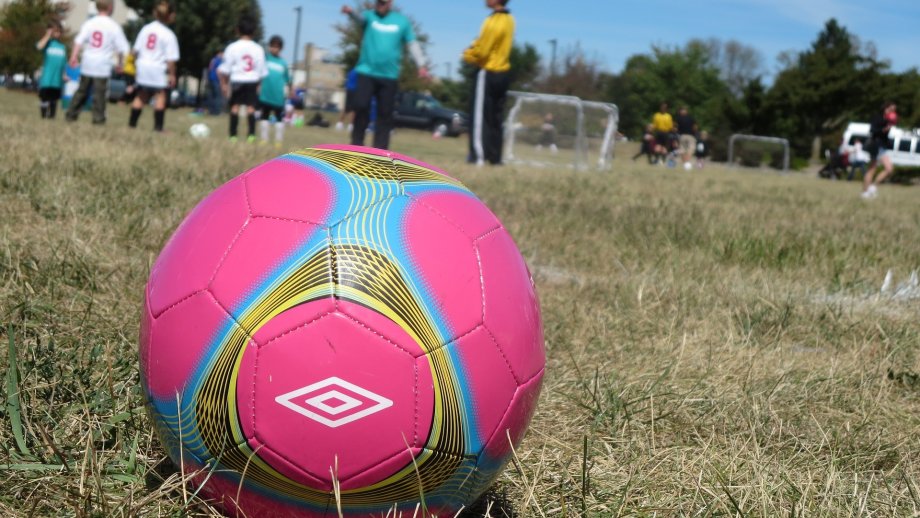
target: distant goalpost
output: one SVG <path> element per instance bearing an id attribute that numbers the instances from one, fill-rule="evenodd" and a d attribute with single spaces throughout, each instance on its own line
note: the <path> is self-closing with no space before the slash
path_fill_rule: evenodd
<path id="1" fill-rule="evenodd" d="M 790 149 L 788 140 L 784 138 L 742 134 L 734 134 L 729 138 L 728 161 L 729 166 L 734 166 L 735 148 L 736 141 L 749 141 L 773 144 L 777 144 L 783 146 L 783 173 L 788 172 L 790 163 Z"/>
<path id="2" fill-rule="evenodd" d="M 514 102 L 505 123 L 505 142 L 504 157 L 507 162 L 525 163 L 541 167 L 564 167 L 580 170 L 591 169 L 592 163 L 597 170 L 611 169 L 612 161 L 619 120 L 619 110 L 616 104 L 582 100 L 576 96 L 512 91 L 508 93 Z"/>

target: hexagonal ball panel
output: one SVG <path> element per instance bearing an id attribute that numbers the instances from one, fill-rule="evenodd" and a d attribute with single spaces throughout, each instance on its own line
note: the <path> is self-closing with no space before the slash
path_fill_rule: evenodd
<path id="1" fill-rule="evenodd" d="M 516 246 L 506 231 L 502 229 L 488 234 L 475 242 L 480 255 L 484 292 L 484 324 L 491 332 L 509 362 L 518 382 L 522 383 L 528 380 L 545 366 L 545 353 L 539 304 L 530 274 Z"/>
<path id="2" fill-rule="evenodd" d="M 242 391 L 245 380 L 253 380 L 249 398 L 240 397 L 240 418 L 251 438 L 270 446 L 272 451 L 292 465 L 325 482 L 330 482 L 329 469 L 337 460 L 341 479 L 349 478 L 406 449 L 406 440 L 411 447 L 415 437 L 426 437 L 429 431 L 419 425 L 431 422 L 431 410 L 419 407 L 416 395 L 416 371 L 414 358 L 367 327 L 359 325 L 346 315 L 333 313 L 259 347 L 255 360 L 241 364 L 239 378 Z"/>
<path id="3" fill-rule="evenodd" d="M 331 156 L 310 156 L 310 150 L 283 156 L 284 160 L 295 163 L 305 171 L 311 171 L 329 184 L 316 192 L 302 189 L 295 184 L 288 186 L 279 181 L 279 188 L 289 188 L 298 193 L 292 201 L 297 204 L 297 197 L 300 204 L 319 204 L 325 208 L 325 214 L 320 221 L 315 219 L 311 221 L 331 226 L 381 201 L 403 195 L 403 189 L 395 174 L 391 161 L 384 154 L 382 159 L 375 158 L 381 154 L 372 152 L 366 148 L 351 148 L 346 146 L 341 148 L 345 151 L 354 150 L 368 156 L 335 154 Z M 276 209 L 271 209 L 270 214 L 275 215 Z M 345 162 L 337 162 L 338 158 Z M 342 164 L 351 161 L 346 165 Z"/>
<path id="4" fill-rule="evenodd" d="M 511 453 L 511 444 L 516 448 L 520 445 L 537 405 L 542 384 L 543 374 L 542 369 L 529 381 L 518 387 L 505 414 L 501 420 L 492 436 L 486 444 L 480 463 L 485 470 L 496 468 L 508 460 Z"/>
<path id="5" fill-rule="evenodd" d="M 331 279 L 328 255 L 328 233 L 323 228 L 313 224 L 260 217 L 253 217 L 230 250 L 218 270 L 209 288 L 219 302 L 236 320 L 241 321 L 246 308 L 258 297 L 268 292 L 271 286 L 291 278 L 298 278 L 299 265 L 316 263 L 320 271 L 311 270 L 327 284 Z M 334 309 L 333 300 L 329 299 L 304 305 L 294 312 L 287 312 L 275 318 L 261 329 L 246 329 L 261 343 Z"/>
<path id="6" fill-rule="evenodd" d="M 247 173 L 245 179 L 250 199 L 253 215 L 269 216 L 326 225 L 336 195 L 334 182 L 330 177 L 306 163 L 295 155 L 285 155 L 260 165 Z"/>
<path id="7" fill-rule="evenodd" d="M 180 225 L 164 247 L 152 268 L 148 282 L 148 301 L 152 315 L 158 316 L 168 307 L 189 296 L 206 288 L 217 267 L 248 218 L 249 212 L 243 182 L 239 177 L 218 188 L 197 205 Z"/>
<path id="8" fill-rule="evenodd" d="M 232 320 L 208 292 L 199 292 L 169 309 L 147 325 L 146 341 L 142 335 L 141 350 L 147 352 L 141 356 L 147 359 L 141 366 L 149 395 L 171 407 L 172 412 L 162 410 L 167 414 L 175 414 L 176 393 L 184 393 L 195 371 L 218 329 L 232 325 Z"/>
<path id="9" fill-rule="evenodd" d="M 409 285 L 411 293 L 402 297 L 426 307 L 443 337 L 439 346 L 478 327 L 482 319 L 482 294 L 478 261 L 471 240 L 451 223 L 425 206 L 406 197 L 401 197 L 372 206 L 331 228 L 333 245 L 356 243 L 382 252 L 389 262 L 396 264 L 403 283 Z M 337 269 L 340 285 L 355 282 L 354 269 L 376 268 L 385 273 L 384 261 L 369 254 L 357 252 L 346 253 L 346 248 L 341 248 L 342 252 L 337 255 Z M 381 286 L 377 282 L 365 283 L 372 289 L 379 289 L 382 295 L 391 295 L 392 289 Z M 402 300 L 393 300 L 392 305 L 406 306 Z"/>
<path id="10" fill-rule="evenodd" d="M 467 398 L 465 411 L 470 424 L 473 428 L 469 432 L 475 442 L 466 446 L 468 454 L 478 454 L 486 442 L 493 434 L 499 422 L 505 414 L 518 386 L 507 362 L 492 337 L 484 327 L 480 327 L 472 332 L 445 346 L 444 350 L 457 368 L 457 374 L 462 392 Z M 422 357 L 418 359 L 420 371 L 429 368 L 429 358 Z M 428 390 L 427 386 L 419 388 L 423 390 Z"/>
<path id="11" fill-rule="evenodd" d="M 438 190 L 420 190 L 411 184 L 406 186 L 407 193 L 434 212 L 449 221 L 462 230 L 467 237 L 474 239 L 502 226 L 497 218 L 480 200 L 470 193 L 445 188 Z"/>

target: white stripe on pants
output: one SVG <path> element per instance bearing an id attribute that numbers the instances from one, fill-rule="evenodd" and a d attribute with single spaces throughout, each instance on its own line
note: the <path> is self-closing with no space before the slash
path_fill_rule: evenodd
<path id="1" fill-rule="evenodd" d="M 473 145 L 476 156 L 476 163 L 480 164 L 484 163 L 483 133 L 484 108 L 485 100 L 486 75 L 487 73 L 485 69 L 480 69 L 477 75 L 474 104 L 474 110 L 473 119 L 474 123 L 473 132 Z"/>

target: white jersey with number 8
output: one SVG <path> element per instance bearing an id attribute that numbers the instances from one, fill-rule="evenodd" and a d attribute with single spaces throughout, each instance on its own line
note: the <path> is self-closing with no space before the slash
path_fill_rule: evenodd
<path id="1" fill-rule="evenodd" d="M 168 87 L 167 74 L 167 62 L 175 62 L 179 60 L 180 53 L 177 39 L 173 31 L 158 21 L 153 21 L 142 28 L 135 42 L 133 49 L 136 54 L 136 82 L 142 86 L 161 89 Z"/>
<path id="2" fill-rule="evenodd" d="M 98 15 L 84 22 L 73 42 L 82 47 L 81 70 L 81 75 L 92 77 L 107 78 L 111 76 L 113 65 L 113 57 L 116 53 L 124 55 L 129 51 L 129 45 L 120 25 L 108 16 Z"/>
<path id="3" fill-rule="evenodd" d="M 258 44 L 251 40 L 240 39 L 230 44 L 224 52 L 223 61 L 218 70 L 222 74 L 228 76 L 231 83 L 253 83 L 258 82 L 268 74 L 266 63 L 264 49 Z"/>

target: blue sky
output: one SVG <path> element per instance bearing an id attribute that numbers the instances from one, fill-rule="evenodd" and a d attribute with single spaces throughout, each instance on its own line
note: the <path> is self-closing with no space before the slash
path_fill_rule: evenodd
<path id="1" fill-rule="evenodd" d="M 776 58 L 779 53 L 789 50 L 799 51 L 808 48 L 828 18 L 834 17 L 864 42 L 873 41 L 881 58 L 890 60 L 893 70 L 899 72 L 920 66 L 920 0 L 718 0 L 682 1 L 649 0 L 639 1 L 594 0 L 512 0 L 508 5 L 517 20 L 516 41 L 534 44 L 548 65 L 551 53 L 550 39 L 558 39 L 557 58 L 578 44 L 586 55 L 610 72 L 620 72 L 630 55 L 649 52 L 652 46 L 681 46 L 692 38 L 734 39 L 760 50 L 768 77 L 777 70 Z M 455 74 L 461 52 L 477 34 L 483 19 L 488 14 L 484 0 L 395 0 L 396 6 L 416 19 L 432 39 L 427 51 L 433 65 L 433 74 L 444 76 L 450 68 Z M 261 0 L 266 34 L 280 34 L 286 41 L 284 58 L 292 59 L 296 17 L 293 7 L 302 6 L 301 47 L 307 42 L 335 50 L 338 37 L 332 26 L 346 18 L 340 12 L 343 1 L 321 0 Z"/>

